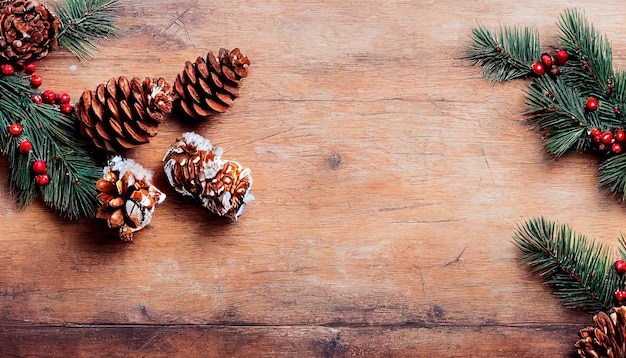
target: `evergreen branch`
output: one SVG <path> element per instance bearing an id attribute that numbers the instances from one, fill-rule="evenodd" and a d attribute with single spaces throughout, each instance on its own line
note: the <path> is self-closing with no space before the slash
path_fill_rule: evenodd
<path id="1" fill-rule="evenodd" d="M 613 76 L 612 59 L 612 53 L 611 44 L 605 36 L 597 32 L 593 25 L 589 23 L 583 11 L 575 9 L 566 9 L 560 17 L 560 21 L 556 24 L 561 32 L 559 36 L 561 44 L 570 54 L 574 54 L 579 63 L 577 66 L 573 66 L 579 73 L 582 78 L 584 73 L 590 74 L 596 81 L 598 86 L 606 93 L 609 79 Z"/>
<path id="2" fill-rule="evenodd" d="M 626 154 L 623 154 L 611 157 L 601 163 L 598 169 L 599 183 L 600 188 L 608 190 L 620 200 L 626 200 Z"/>
<path id="3" fill-rule="evenodd" d="M 44 203 L 59 211 L 62 217 L 75 218 L 83 216 L 94 216 L 97 210 L 98 204 L 96 196 L 95 183 L 101 176 L 102 163 L 95 159 L 83 145 L 76 128 L 76 120 L 71 116 L 65 115 L 52 106 L 43 104 L 39 105 L 32 103 L 31 96 L 36 93 L 29 85 L 29 80 L 25 75 L 0 76 L 0 116 L 2 123 L 0 142 L 2 153 L 8 155 L 11 174 L 10 185 L 17 195 L 17 202 L 22 208 L 32 202 L 37 195 L 41 193 Z M 35 159 L 42 159 L 47 163 L 50 182 L 47 186 L 40 186 L 35 183 L 31 167 Z M 16 136 L 9 134 L 8 128 L 11 123 L 20 123 L 24 129 L 22 135 Z M 22 153 L 18 150 L 19 144 L 24 139 L 30 140 L 33 148 L 29 153 Z"/>
<path id="4" fill-rule="evenodd" d="M 538 34 L 535 29 L 525 28 L 514 28 L 504 27 L 495 33 L 481 26 L 473 30 L 472 35 L 473 44 L 467 48 L 464 59 L 474 61 L 474 65 L 481 65 L 483 77 L 487 78 L 495 82 L 500 81 L 506 81 L 526 77 L 532 72 L 532 64 L 540 58 L 540 47 Z"/>
<path id="5" fill-rule="evenodd" d="M 572 308 L 578 308 L 592 311 L 607 310 L 614 306 L 614 294 L 620 287 L 621 279 L 613 268 L 615 250 L 589 239 L 585 236 L 576 234 L 567 225 L 561 225 L 540 217 L 530 219 L 518 226 L 513 236 L 513 244 L 522 251 L 522 261 L 532 267 L 546 282 L 555 288 L 554 295 L 560 298 L 565 306 Z"/>
<path id="6" fill-rule="evenodd" d="M 63 25 L 58 35 L 58 41 L 61 46 L 67 49 L 83 62 L 91 58 L 97 49 L 96 41 L 103 38 L 114 37 L 116 33 L 116 28 L 114 24 L 119 0 L 65 0 L 62 4 L 58 3 L 54 3 L 54 10 Z"/>

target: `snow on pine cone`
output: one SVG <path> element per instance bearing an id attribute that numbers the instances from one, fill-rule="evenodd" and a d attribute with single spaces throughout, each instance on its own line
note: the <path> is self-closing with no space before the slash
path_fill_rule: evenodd
<path id="1" fill-rule="evenodd" d="M 6 1 L 0 2 L 3 6 L 0 10 L 0 62 L 5 62 L 23 65 L 27 62 L 44 58 L 50 50 L 57 48 L 57 36 L 61 23 L 45 6 L 29 0 L 19 1 Z"/>
<path id="2" fill-rule="evenodd" d="M 95 217 L 107 220 L 109 228 L 119 228 L 119 236 L 124 241 L 133 241 L 134 233 L 142 229 L 150 223 L 156 206 L 164 201 L 167 196 L 151 184 L 153 173 L 130 159 L 124 159 L 119 156 L 114 156 L 103 170 L 104 177 L 96 183 L 98 193 L 97 197 L 101 204 Z"/>
<path id="3" fill-rule="evenodd" d="M 604 312 L 600 312 L 593 317 L 597 327 L 589 326 L 579 331 L 580 339 L 574 344 L 581 358 L 592 357 L 596 358 L 600 357 L 623 358 L 626 354 L 626 306 L 614 307 L 608 314 Z"/>
<path id="4" fill-rule="evenodd" d="M 255 199 L 250 193 L 252 182 L 251 169 L 242 167 L 238 162 L 221 159 L 222 152 L 221 148 L 214 148 L 208 140 L 194 132 L 186 132 L 167 151 L 163 159 L 165 173 L 170 184 L 178 193 L 195 198 L 201 202 L 203 206 L 215 214 L 236 220 L 243 212 L 245 205 Z"/>
<path id="5" fill-rule="evenodd" d="M 229 51 L 221 48 L 216 58 L 212 52 L 207 53 L 206 60 L 198 56 L 194 64 L 187 60 L 184 70 L 177 76 L 174 86 L 175 99 L 174 106 L 184 118 L 194 121 L 203 120 L 216 113 L 223 113 L 231 106 L 235 98 L 239 97 L 239 87 L 243 78 L 248 77 L 250 62 L 248 58 L 242 54 L 238 48 Z"/>
<path id="6" fill-rule="evenodd" d="M 147 78 L 143 81 L 136 77 L 130 80 L 123 76 L 110 78 L 105 84 L 98 85 L 95 91 L 85 91 L 76 105 L 76 113 L 79 120 L 80 134 L 96 147 L 112 153 L 120 153 L 141 144 L 149 142 L 150 138 L 156 136 L 158 126 L 164 119 L 164 113 L 171 113 L 171 86 L 162 78 L 155 79 Z"/>

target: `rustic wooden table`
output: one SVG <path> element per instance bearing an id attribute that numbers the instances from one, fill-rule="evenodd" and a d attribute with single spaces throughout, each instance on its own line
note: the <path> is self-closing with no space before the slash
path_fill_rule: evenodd
<path id="1" fill-rule="evenodd" d="M 597 189 L 596 159 L 573 154 L 555 161 L 544 154 L 539 134 L 522 122 L 524 81 L 493 85 L 480 77 L 480 69 L 460 59 L 472 28 L 480 23 L 495 27 L 505 23 L 538 26 L 545 45 L 556 44 L 556 18 L 567 6 L 583 7 L 591 21 L 613 41 L 615 66 L 626 69 L 626 20 L 614 1 L 383 1 L 253 1 L 157 0 L 146 2 L 123 0 L 119 37 L 102 43 L 100 53 L 86 66 L 60 50 L 37 64 L 47 89 L 68 92 L 74 98 L 114 75 L 163 77 L 173 80 L 186 61 L 223 47 L 239 47 L 252 61 L 250 76 L 243 82 L 241 95 L 229 112 L 194 127 L 170 118 L 152 142 L 127 154 L 155 172 L 155 182 L 168 196 L 148 228 L 137 235 L 134 244 L 124 244 L 98 220 L 63 221 L 39 202 L 19 212 L 10 199 L 6 158 L 0 161 L 0 356 L 182 356 L 322 356 L 499 356 L 550 357 L 571 355 L 578 329 L 592 322 L 591 315 L 565 309 L 524 265 L 510 239 L 517 223 L 537 214 L 571 224 L 575 229 L 614 245 L 626 215 L 622 204 Z M 207 211 L 174 194 L 160 168 L 162 155 L 178 135 L 193 129 L 253 170 L 255 200 L 236 224 L 216 219 Z"/>

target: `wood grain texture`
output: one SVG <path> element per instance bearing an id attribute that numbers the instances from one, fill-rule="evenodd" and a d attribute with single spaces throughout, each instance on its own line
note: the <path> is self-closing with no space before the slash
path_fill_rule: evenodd
<path id="1" fill-rule="evenodd" d="M 616 66 L 626 69 L 626 21 L 613 1 L 429 1 L 253 1 L 157 0 L 145 2 L 123 0 L 119 37 L 101 44 L 101 51 L 85 66 L 62 50 L 37 64 L 46 88 L 68 92 L 73 98 L 114 76 L 161 76 L 173 80 L 186 61 L 223 47 L 239 47 L 252 61 L 250 76 L 243 82 L 241 95 L 229 111 L 195 127 L 170 118 L 151 142 L 127 154 L 155 173 L 155 184 L 169 196 L 147 229 L 136 235 L 134 244 L 124 244 L 98 220 L 62 221 L 39 202 L 19 212 L 9 194 L 6 159 L 0 160 L 0 263 L 0 355 L 7 356 L 268 356 L 339 357 L 356 356 L 569 356 L 579 328 L 591 323 L 591 315 L 565 309 L 521 263 L 510 238 L 517 223 L 536 214 L 571 224 L 576 230 L 615 245 L 625 217 L 624 206 L 597 189 L 596 159 L 573 154 L 555 161 L 544 154 L 539 135 L 521 122 L 526 81 L 494 85 L 480 78 L 480 70 L 459 59 L 475 25 L 519 24 L 539 27 L 545 46 L 556 43 L 556 18 L 567 7 L 582 7 L 600 31 L 612 39 Z M 202 208 L 174 194 L 160 168 L 162 155 L 178 135 L 192 129 L 225 149 L 225 156 L 253 169 L 255 200 L 236 224 L 215 218 Z"/>

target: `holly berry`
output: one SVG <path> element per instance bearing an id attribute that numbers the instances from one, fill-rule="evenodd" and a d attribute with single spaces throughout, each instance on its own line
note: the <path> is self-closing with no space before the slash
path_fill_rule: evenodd
<path id="1" fill-rule="evenodd" d="M 557 64 L 561 66 L 565 65 L 567 61 L 569 56 L 566 50 L 561 49 L 559 50 L 558 50 L 556 54 L 556 58 Z"/>
<path id="2" fill-rule="evenodd" d="M 35 64 L 31 63 L 30 63 L 26 65 L 25 65 L 24 69 L 27 74 L 33 74 L 35 72 L 36 68 Z"/>
<path id="3" fill-rule="evenodd" d="M 619 259 L 615 261 L 614 265 L 617 273 L 621 275 L 625 274 L 626 272 L 626 263 L 624 260 L 620 259 Z"/>
<path id="4" fill-rule="evenodd" d="M 62 113 L 67 114 L 71 114 L 73 110 L 73 108 L 71 104 L 69 103 L 65 103 L 61 105 L 60 110 Z"/>
<path id="5" fill-rule="evenodd" d="M 31 97 L 34 103 L 35 102 L 37 104 L 41 104 L 43 103 L 43 99 L 41 95 L 37 94 L 36 94 Z"/>
<path id="6" fill-rule="evenodd" d="M 38 174 L 45 174 L 47 170 L 47 168 L 46 164 L 44 160 L 39 159 L 35 161 L 32 166 L 33 171 Z"/>
<path id="7" fill-rule="evenodd" d="M 33 88 L 37 88 L 41 86 L 43 82 L 43 80 L 41 76 L 37 75 L 33 74 L 30 79 L 30 83 Z"/>
<path id="8" fill-rule="evenodd" d="M 58 98 L 59 103 L 62 104 L 68 103 L 70 102 L 70 98 L 69 94 L 65 93 L 61 93 L 63 94 L 58 95 L 57 100 Z"/>
<path id="9" fill-rule="evenodd" d="M 597 99 L 593 97 L 591 97 L 587 100 L 586 105 L 587 110 L 592 111 L 594 111 L 598 109 L 598 106 L 599 104 Z"/>
<path id="10" fill-rule="evenodd" d="M 615 292 L 615 297 L 617 300 L 617 301 L 621 302 L 625 300 L 626 300 L 626 291 L 622 290 L 619 290 Z"/>
<path id="11" fill-rule="evenodd" d="M 44 102 L 50 104 L 54 103 L 54 102 L 56 99 L 57 98 L 56 93 L 50 90 L 46 90 L 45 92 L 44 90 L 42 97 Z"/>
<path id="12" fill-rule="evenodd" d="M 621 153 L 622 149 L 622 146 L 620 144 L 616 143 L 614 143 L 611 148 L 611 151 L 617 154 Z"/>
<path id="13" fill-rule="evenodd" d="M 0 69 L 4 75 L 12 75 L 14 72 L 14 68 L 12 65 L 8 64 L 4 64 L 0 66 Z"/>
<path id="14" fill-rule="evenodd" d="M 38 185 L 43 186 L 49 184 L 50 177 L 46 174 L 40 174 L 35 176 L 35 180 Z"/>
<path id="15" fill-rule="evenodd" d="M 500 52 L 501 52 L 502 49 L 500 45 L 498 45 L 497 47 L 496 45 L 495 51 Z"/>
<path id="16" fill-rule="evenodd" d="M 607 131 L 608 132 L 604 132 L 601 136 L 601 142 L 605 144 L 609 144 L 613 142 L 613 135 L 611 132 Z"/>
<path id="17" fill-rule="evenodd" d="M 626 134 L 622 129 L 618 129 L 615 134 L 614 136 L 616 141 L 623 142 L 626 140 Z"/>
<path id="18" fill-rule="evenodd" d="M 545 69 L 543 63 L 541 62 L 537 62 L 532 65 L 532 69 L 535 74 L 539 76 L 543 75 L 545 73 Z"/>
<path id="19" fill-rule="evenodd" d="M 14 123 L 9 126 L 9 133 L 15 136 L 19 135 L 22 133 L 23 129 L 22 125 L 19 123 Z"/>
<path id="20" fill-rule="evenodd" d="M 30 140 L 26 139 L 20 143 L 19 148 L 20 152 L 25 153 L 27 153 L 32 150 L 32 142 L 31 144 Z"/>
<path id="21" fill-rule="evenodd" d="M 600 136 L 601 134 L 601 133 L 600 129 L 596 127 L 597 128 L 593 128 L 590 132 L 590 136 L 593 137 Z"/>
<path id="22" fill-rule="evenodd" d="M 545 66 L 549 68 L 550 67 L 553 65 L 553 59 L 551 55 L 547 53 L 543 53 L 541 57 L 541 60 Z"/>

